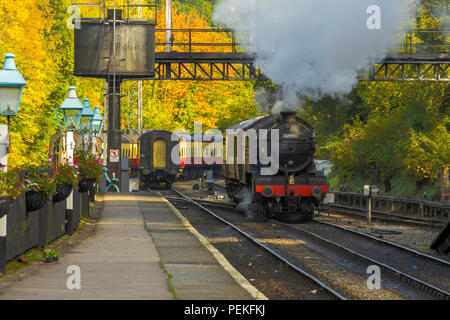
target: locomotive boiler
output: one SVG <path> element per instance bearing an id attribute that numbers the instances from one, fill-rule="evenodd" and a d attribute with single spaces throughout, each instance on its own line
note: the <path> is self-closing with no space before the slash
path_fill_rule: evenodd
<path id="1" fill-rule="evenodd" d="M 314 214 L 314 208 L 320 204 L 328 190 L 327 178 L 317 174 L 314 162 L 314 156 L 316 149 L 316 136 L 311 125 L 296 116 L 296 112 L 284 112 L 279 115 L 273 115 L 247 120 L 229 129 L 231 131 L 243 133 L 244 139 L 240 139 L 235 136 L 226 136 L 226 145 L 227 149 L 223 169 L 223 173 L 226 179 L 226 188 L 229 195 L 234 201 L 241 204 L 245 202 L 260 215 L 269 218 L 275 218 L 286 222 L 295 223 L 312 221 Z M 267 175 L 262 169 L 274 164 L 268 165 L 261 155 L 265 153 L 274 159 L 271 141 L 275 139 L 278 144 L 278 163 L 276 163 L 276 170 Z M 268 130 L 267 141 L 263 141 L 260 134 L 262 130 Z M 249 161 L 252 151 L 257 150 L 256 161 Z M 243 148 L 244 160 L 239 161 L 239 148 Z M 252 135 L 255 139 L 251 139 Z"/>

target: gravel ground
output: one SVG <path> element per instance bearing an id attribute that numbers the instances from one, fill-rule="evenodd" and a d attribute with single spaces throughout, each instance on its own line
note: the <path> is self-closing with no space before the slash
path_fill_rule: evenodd
<path id="1" fill-rule="evenodd" d="M 366 266 L 359 261 L 351 257 L 344 256 L 328 248 L 320 248 L 315 244 L 299 239 L 297 232 L 291 234 L 285 230 L 281 230 L 271 223 L 248 223 L 244 217 L 225 209 L 214 209 L 214 211 L 229 219 L 257 237 L 259 241 L 267 245 L 284 256 L 288 256 L 291 263 L 298 265 L 327 284 L 351 299 L 384 300 L 415 299 L 426 299 L 430 296 L 415 294 L 416 290 L 407 291 L 403 283 L 399 286 L 396 279 L 383 278 L 381 290 L 368 290 L 366 283 L 367 279 Z M 285 271 L 280 272 L 283 265 L 276 261 L 267 271 L 267 259 L 261 260 L 261 250 L 255 246 L 249 252 L 259 252 L 255 255 L 248 253 L 247 245 L 241 247 L 242 241 L 239 235 L 230 236 L 230 227 L 221 228 L 217 235 L 214 230 L 220 223 L 193 206 L 185 204 L 177 204 L 181 211 L 194 226 L 212 242 L 241 273 L 271 299 L 304 299 L 304 289 L 301 297 L 293 295 L 293 289 L 298 291 L 297 286 L 292 287 L 292 274 L 287 276 Z M 250 268 L 264 268 L 265 271 L 246 270 Z M 265 276 L 261 279 L 261 275 Z"/>
<path id="2" fill-rule="evenodd" d="M 361 262 L 351 256 L 345 257 L 339 254 L 334 250 L 315 244 L 309 239 L 300 240 L 298 234 L 277 230 L 276 223 L 262 224 L 248 223 L 244 218 L 232 213 L 227 209 L 213 209 L 224 214 L 235 223 L 242 223 L 246 230 L 250 230 L 258 237 L 260 241 L 270 246 L 274 249 L 290 256 L 293 263 L 298 264 L 332 287 L 347 295 L 360 299 L 416 299 L 427 299 L 432 298 L 414 289 L 410 290 L 405 288 L 405 284 L 397 279 L 383 279 L 383 289 L 378 291 L 368 290 L 366 286 L 367 275 L 365 271 L 366 266 L 362 267 Z M 386 226 L 385 224 L 375 223 L 368 229 L 363 221 L 339 216 L 323 217 L 321 216 L 316 219 L 336 224 L 361 231 L 368 232 L 372 228 L 387 229 L 403 232 L 399 235 L 382 235 L 384 239 L 417 249 L 419 248 L 408 245 L 410 240 L 413 243 L 422 245 L 434 237 L 437 231 L 428 229 L 415 228 L 410 226 Z M 175 185 L 176 189 L 193 198 L 201 198 L 200 192 L 192 190 L 193 182 L 182 182 Z M 385 262 L 390 260 L 388 256 L 383 261 L 384 252 L 377 252 L 376 260 Z M 448 276 L 444 274 L 440 278 L 438 273 L 435 283 L 443 280 L 448 282 Z M 362 254 L 370 252 L 371 248 L 367 246 L 366 251 Z M 420 263 L 412 263 L 422 268 Z M 340 243 L 345 246 L 349 244 Z M 433 254 L 441 258 L 443 257 Z"/>
<path id="3" fill-rule="evenodd" d="M 443 255 L 430 249 L 429 247 L 432 241 L 440 231 L 440 229 L 415 227 L 414 226 L 392 225 L 384 223 L 373 222 L 371 226 L 357 218 L 346 217 L 341 215 L 331 215 L 330 217 L 326 216 L 316 216 L 314 219 L 335 224 L 352 229 L 369 233 L 372 228 L 392 230 L 401 232 L 401 234 L 387 234 L 379 235 L 380 238 L 411 248 L 430 255 L 450 262 L 450 255 Z M 200 191 L 192 191 L 192 185 L 198 182 L 188 181 L 178 182 L 173 186 L 186 195 L 195 198 L 200 198 L 201 196 Z M 228 203 L 229 199 L 215 199 L 211 196 L 209 200 L 224 201 Z M 216 183 L 225 185 L 223 181 L 217 181 Z"/>
<path id="4" fill-rule="evenodd" d="M 357 299 L 382 300 L 415 299 L 432 299 L 434 298 L 388 274 L 382 274 L 382 290 L 369 290 L 366 283 L 368 276 L 366 272 L 369 265 L 352 255 L 347 254 L 304 236 L 300 235 L 298 231 L 287 228 L 275 222 L 263 223 L 248 222 L 246 218 L 227 209 L 218 208 L 213 210 L 229 221 L 239 226 L 263 243 L 274 249 L 283 256 L 288 256 L 290 261 L 313 274 L 322 281 L 346 296 L 353 297 Z"/>
<path id="5" fill-rule="evenodd" d="M 298 226 L 300 229 L 308 231 L 363 255 L 371 258 L 382 264 L 385 264 L 411 276 L 422 280 L 447 291 L 450 291 L 450 268 L 440 264 L 432 263 L 408 253 L 403 250 L 392 247 L 386 246 L 369 238 L 366 238 L 322 224 L 313 222 L 308 224 Z"/>

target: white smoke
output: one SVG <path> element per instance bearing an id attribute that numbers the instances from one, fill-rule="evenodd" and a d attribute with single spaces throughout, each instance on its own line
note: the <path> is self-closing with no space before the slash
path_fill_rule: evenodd
<path id="1" fill-rule="evenodd" d="M 400 32 L 408 30 L 415 14 L 414 0 L 225 0 L 214 9 L 213 19 L 216 24 L 228 26 L 241 33 L 252 30 L 250 38 L 257 44 L 244 49 L 257 56 L 257 63 L 271 80 L 282 88 L 282 96 L 276 107 L 277 111 L 283 109 L 298 110 L 303 96 L 317 98 L 323 95 L 342 95 L 350 92 L 357 82 L 357 71 L 366 67 L 376 59 L 382 59 L 387 50 L 395 50 L 396 46 L 402 43 Z M 381 9 L 381 29 L 369 30 L 367 21 L 374 15 L 368 12 L 368 8 L 374 5 Z"/>
<path id="2" fill-rule="evenodd" d="M 450 20 L 449 3 L 444 1 L 444 3 L 440 5 L 436 5 L 433 9 L 433 13 L 435 17 L 437 17 L 440 21 L 440 29 L 450 31 Z"/>

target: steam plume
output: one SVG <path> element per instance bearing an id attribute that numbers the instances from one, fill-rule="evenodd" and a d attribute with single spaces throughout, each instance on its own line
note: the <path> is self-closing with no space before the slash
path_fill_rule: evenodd
<path id="1" fill-rule="evenodd" d="M 415 0 L 236 0 L 225 0 L 216 7 L 213 16 L 214 22 L 220 25 L 226 25 L 239 32 L 253 30 L 251 38 L 254 38 L 256 45 L 246 50 L 257 55 L 257 63 L 271 80 L 282 88 L 282 93 L 277 98 L 276 111 L 299 109 L 302 97 L 318 98 L 323 95 L 340 95 L 349 93 L 357 82 L 357 71 L 367 66 L 376 59 L 382 59 L 388 49 L 394 50 L 402 41 L 400 32 L 408 30 L 415 14 Z M 381 29 L 369 30 L 367 21 L 374 15 L 367 9 L 374 4 L 381 9 Z M 264 101 L 260 94 L 257 101 Z"/>

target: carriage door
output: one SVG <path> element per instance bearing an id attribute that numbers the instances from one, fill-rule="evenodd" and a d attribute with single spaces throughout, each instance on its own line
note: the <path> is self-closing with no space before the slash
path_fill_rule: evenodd
<path id="1" fill-rule="evenodd" d="M 159 139 L 153 142 L 153 160 L 154 168 L 157 169 L 161 169 L 166 168 L 166 158 L 167 160 L 166 154 L 166 150 L 167 148 L 166 143 L 163 139 Z"/>

